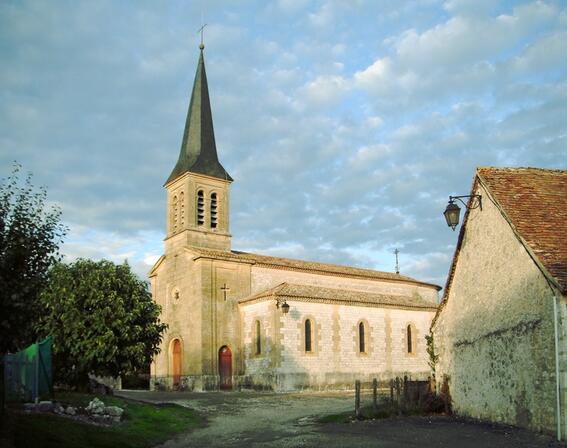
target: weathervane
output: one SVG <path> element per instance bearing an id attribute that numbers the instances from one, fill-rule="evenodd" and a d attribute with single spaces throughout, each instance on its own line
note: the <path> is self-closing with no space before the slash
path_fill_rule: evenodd
<path id="1" fill-rule="evenodd" d="M 394 252 L 396 259 L 396 264 L 395 268 L 396 270 L 396 274 L 399 274 L 399 264 L 398 255 L 400 251 L 396 248 L 394 251 Z"/>
<path id="2" fill-rule="evenodd" d="M 201 34 L 201 41 L 199 47 L 202 51 L 204 48 L 204 29 L 207 25 L 206 23 L 202 25 L 197 32 Z"/>

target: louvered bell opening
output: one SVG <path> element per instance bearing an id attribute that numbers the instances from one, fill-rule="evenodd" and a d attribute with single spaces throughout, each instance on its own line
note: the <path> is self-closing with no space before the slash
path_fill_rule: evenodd
<path id="1" fill-rule="evenodd" d="M 178 197 L 174 196 L 173 200 L 172 215 L 172 221 L 173 233 L 177 232 L 178 226 Z"/>
<path id="2" fill-rule="evenodd" d="M 197 224 L 200 226 L 204 225 L 205 221 L 205 215 L 204 198 L 204 194 L 202 190 L 201 189 L 198 193 L 197 200 Z"/>
<path id="3" fill-rule="evenodd" d="M 217 204 L 217 196 L 214 192 L 211 196 L 211 211 L 210 215 L 211 219 L 211 228 L 216 228 L 217 226 L 218 221 Z"/>

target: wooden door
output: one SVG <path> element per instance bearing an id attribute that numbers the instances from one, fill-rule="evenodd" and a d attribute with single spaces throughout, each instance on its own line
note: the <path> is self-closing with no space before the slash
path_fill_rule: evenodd
<path id="1" fill-rule="evenodd" d="M 230 348 L 224 345 L 219 351 L 219 364 L 220 386 L 220 390 L 232 390 L 232 356 Z"/>
<path id="2" fill-rule="evenodd" d="M 175 387 L 179 386 L 181 378 L 182 367 L 181 352 L 181 343 L 179 339 L 175 339 L 173 342 L 172 353 L 172 364 L 173 382 L 173 386 Z"/>

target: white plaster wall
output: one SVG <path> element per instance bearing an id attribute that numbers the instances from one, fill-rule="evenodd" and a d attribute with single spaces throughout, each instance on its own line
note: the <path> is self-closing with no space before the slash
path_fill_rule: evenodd
<path id="1" fill-rule="evenodd" d="M 425 342 L 419 340 L 426 332 L 435 313 L 428 311 L 408 311 L 404 310 L 288 301 L 290 308 L 288 315 L 279 315 L 281 352 L 276 389 L 291 390 L 306 388 L 352 388 L 356 378 L 366 383 L 376 378 L 381 380 L 406 375 L 416 379 L 425 379 L 431 374 L 425 353 Z M 405 327 L 410 322 L 414 324 L 418 330 L 414 336 L 415 354 L 406 354 L 403 337 Z M 310 318 L 314 324 L 313 353 L 306 353 L 304 349 L 304 323 L 306 318 Z M 362 319 L 367 323 L 367 353 L 362 354 L 358 352 L 358 324 Z"/>
<path id="2" fill-rule="evenodd" d="M 538 429 L 554 430 L 555 421 L 555 387 L 553 329 L 553 306 L 550 290 L 543 276 L 517 239 L 499 211 L 489 199 L 486 192 L 481 189 L 483 208 L 471 211 L 447 303 L 434 326 L 434 337 L 439 360 L 436 377 L 449 376 L 454 410 L 464 415 Z"/>
<path id="3" fill-rule="evenodd" d="M 243 351 L 245 367 L 245 374 L 264 374 L 269 373 L 275 351 L 274 331 L 274 323 L 272 317 L 272 308 L 275 307 L 273 300 L 272 301 L 260 302 L 243 307 L 242 318 L 242 329 Z M 261 353 L 256 355 L 256 346 L 255 323 L 258 320 L 261 326 Z"/>

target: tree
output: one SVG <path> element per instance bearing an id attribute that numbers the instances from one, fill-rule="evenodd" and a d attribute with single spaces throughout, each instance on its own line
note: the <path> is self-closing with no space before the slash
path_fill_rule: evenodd
<path id="1" fill-rule="evenodd" d="M 116 376 L 130 373 L 148 365 L 158 352 L 163 332 L 168 326 L 159 321 L 160 307 L 153 301 L 146 282 L 139 280 L 126 262 L 120 266 L 105 260 L 97 262 L 80 259 L 71 264 L 58 263 L 50 271 L 48 285 L 40 297 L 43 313 L 38 326 L 39 333 L 53 338 L 55 380 L 80 387 L 86 384 L 89 372 L 102 376 Z"/>
<path id="2" fill-rule="evenodd" d="M 0 186 L 0 353 L 19 350 L 35 340 L 33 331 L 38 315 L 38 295 L 46 283 L 49 268 L 60 259 L 58 250 L 67 229 L 60 221 L 61 211 L 56 207 L 46 207 L 47 193 L 45 188 L 35 189 L 32 184 L 32 175 L 28 174 L 24 181 L 20 177 L 21 165 L 15 164 L 10 176 L 4 180 Z"/>

